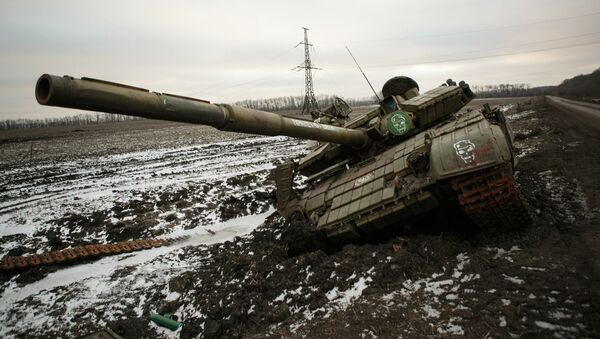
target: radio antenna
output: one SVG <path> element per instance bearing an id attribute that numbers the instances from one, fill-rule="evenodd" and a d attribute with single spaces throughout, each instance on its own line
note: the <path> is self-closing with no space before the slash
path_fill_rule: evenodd
<path id="1" fill-rule="evenodd" d="M 347 46 L 345 47 L 361 72 L 367 82 L 372 90 L 375 96 L 377 97 L 378 101 L 381 101 L 377 93 L 374 89 L 369 80 L 365 74 L 357 61 Z"/>

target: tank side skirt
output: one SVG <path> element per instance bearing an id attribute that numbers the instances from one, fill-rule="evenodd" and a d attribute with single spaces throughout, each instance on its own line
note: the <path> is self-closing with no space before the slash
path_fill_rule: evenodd
<path id="1" fill-rule="evenodd" d="M 334 242 L 344 242 L 355 239 L 360 238 L 361 234 L 369 234 L 391 226 L 395 224 L 402 225 L 402 222 L 427 211 L 433 209 L 439 205 L 438 200 L 435 195 L 424 189 L 396 198 L 387 200 L 368 210 L 332 224 L 327 224 L 323 228 L 327 237 Z"/>

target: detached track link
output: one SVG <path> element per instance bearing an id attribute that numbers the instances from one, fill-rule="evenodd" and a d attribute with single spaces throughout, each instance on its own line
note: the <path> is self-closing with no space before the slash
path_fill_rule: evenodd
<path id="1" fill-rule="evenodd" d="M 108 255 L 127 253 L 134 251 L 138 251 L 171 244 L 188 238 L 183 236 L 169 239 L 161 239 L 133 240 L 108 244 L 94 244 L 78 246 L 61 250 L 23 256 L 7 256 L 3 258 L 0 268 L 3 273 L 17 273 L 21 270 L 26 269 L 31 267 L 55 265 L 67 263 L 74 263 L 83 259 L 93 258 L 97 258 Z"/>
<path id="2" fill-rule="evenodd" d="M 458 202 L 463 210 L 478 227 L 488 230 L 500 230 L 520 227 L 528 224 L 531 220 L 528 210 L 515 184 L 512 172 L 509 166 L 499 166 L 485 170 L 473 173 L 454 179 L 451 183 L 458 196 Z"/>

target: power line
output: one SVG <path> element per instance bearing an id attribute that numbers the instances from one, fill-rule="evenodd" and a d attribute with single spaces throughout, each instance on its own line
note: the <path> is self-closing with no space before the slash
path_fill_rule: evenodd
<path id="1" fill-rule="evenodd" d="M 587 46 L 591 45 L 600 44 L 600 41 L 594 41 L 592 42 L 582 43 L 560 46 L 516 52 L 496 54 L 483 56 L 478 56 L 465 58 L 447 59 L 443 60 L 420 62 L 422 61 L 408 62 L 393 63 L 383 64 L 369 64 L 368 66 L 372 68 L 381 68 L 390 67 L 405 66 L 425 64 L 429 64 L 444 63 L 466 61 L 507 56 L 540 52 L 552 50 L 564 49 L 583 46 Z M 339 68 L 342 69 L 346 69 L 350 67 Z"/>
<path id="2" fill-rule="evenodd" d="M 506 46 L 490 48 L 486 49 L 474 50 L 462 52 L 439 55 L 435 57 L 443 57 L 450 56 L 454 55 L 467 54 L 497 50 L 506 49 L 516 47 L 525 46 L 544 43 L 557 41 L 568 40 L 594 35 L 600 34 L 600 32 L 593 32 L 589 33 L 558 38 L 523 43 Z"/>
<path id="3" fill-rule="evenodd" d="M 191 92 L 184 94 L 187 96 L 202 95 L 206 95 L 207 92 L 214 91 L 219 89 L 236 87 L 245 86 L 256 83 L 261 83 L 276 78 L 280 78 L 280 76 L 272 74 L 266 77 L 262 77 L 238 83 L 229 84 L 222 82 L 215 86 L 211 86 L 210 90 L 206 91 L 199 91 Z M 274 61 L 279 59 L 290 54 L 293 50 L 292 46 L 284 51 L 262 61 L 265 62 Z"/>
<path id="4" fill-rule="evenodd" d="M 516 24 L 495 27 L 473 30 L 444 33 L 417 35 L 380 39 L 349 41 L 344 43 L 357 43 L 380 42 L 426 38 L 444 37 L 456 35 L 469 34 L 501 30 L 548 23 L 563 21 L 599 15 L 600 11 L 573 16 L 551 19 L 531 22 Z"/>
<path id="5" fill-rule="evenodd" d="M 426 63 L 427 61 L 423 59 L 428 59 L 444 57 L 467 54 L 470 54 L 484 52 L 498 50 L 508 49 L 516 47 L 526 46 L 545 43 L 565 40 L 569 40 L 584 37 L 591 36 L 600 34 L 600 30 L 599 32 L 594 32 L 551 39 L 544 40 L 534 41 L 506 46 L 483 49 L 471 50 L 452 53 L 442 54 L 426 57 L 421 57 L 413 62 L 416 63 Z M 384 61 L 374 62 L 367 65 L 375 65 L 385 63 L 387 62 L 392 63 L 396 61 Z M 343 66 L 348 66 L 348 64 Z"/>

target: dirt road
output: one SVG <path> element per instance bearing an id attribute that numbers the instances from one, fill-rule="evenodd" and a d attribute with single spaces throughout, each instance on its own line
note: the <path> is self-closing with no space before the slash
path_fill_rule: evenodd
<path id="1" fill-rule="evenodd" d="M 547 102 L 550 114 L 548 118 L 557 128 L 554 138 L 554 144 L 561 145 L 560 149 L 555 148 L 556 156 L 547 156 L 548 166 L 555 166 L 559 168 L 557 172 L 565 176 L 573 178 L 578 181 L 587 198 L 588 207 L 597 212 L 600 211 L 600 147 L 600 105 L 596 104 L 549 96 Z M 591 228 L 584 228 L 584 232 L 581 237 L 581 242 L 573 252 L 586 257 L 583 261 L 587 263 L 591 281 L 600 281 L 600 224 L 597 219 L 590 224 Z M 574 143 L 578 145 L 572 149 L 564 146 Z M 596 296 L 600 295 L 596 288 Z"/>
<path id="2" fill-rule="evenodd" d="M 569 115 L 564 116 L 565 120 L 572 120 L 571 125 L 579 130 L 579 132 L 588 133 L 592 132 L 597 134 L 600 133 L 600 104 L 596 104 L 578 101 L 552 96 L 548 96 L 547 99 L 549 105 Z"/>

